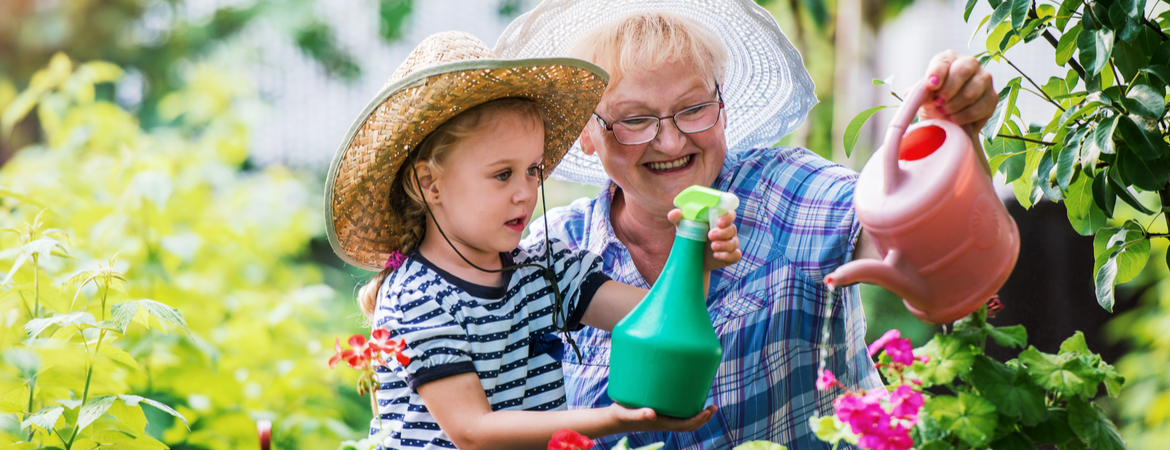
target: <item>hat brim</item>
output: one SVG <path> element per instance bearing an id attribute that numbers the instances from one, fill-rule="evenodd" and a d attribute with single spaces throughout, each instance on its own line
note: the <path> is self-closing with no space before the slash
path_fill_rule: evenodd
<path id="1" fill-rule="evenodd" d="M 412 150 L 441 124 L 469 108 L 500 98 L 517 97 L 532 99 L 546 113 L 545 152 L 546 177 L 558 164 L 589 120 L 608 82 L 609 75 L 596 65 L 574 58 L 535 58 L 531 59 L 476 59 L 443 64 L 421 69 L 383 87 L 362 111 L 347 132 L 331 163 L 326 182 L 324 209 L 328 239 L 336 254 L 347 263 L 369 270 L 380 270 L 395 247 L 403 228 L 401 214 L 391 209 L 390 190 L 399 170 Z"/>
<path id="2" fill-rule="evenodd" d="M 729 151 L 771 146 L 801 125 L 810 109 L 816 104 L 815 87 L 798 51 L 786 37 L 770 13 L 751 0 L 544 0 L 531 11 L 516 18 L 499 37 L 494 49 L 494 54 L 507 58 L 565 56 L 580 36 L 600 25 L 618 20 L 635 13 L 665 11 L 685 17 L 705 26 L 723 42 L 728 51 L 728 63 L 721 90 L 726 107 L 727 126 L 724 132 Z M 552 177 L 559 179 L 603 186 L 610 180 L 597 155 L 586 155 L 576 143 Z"/>

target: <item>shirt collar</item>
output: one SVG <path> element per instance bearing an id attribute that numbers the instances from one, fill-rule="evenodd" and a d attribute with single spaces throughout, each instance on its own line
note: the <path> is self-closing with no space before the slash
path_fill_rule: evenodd
<path id="1" fill-rule="evenodd" d="M 586 249 L 597 255 L 604 255 L 606 250 L 613 244 L 624 250 L 624 245 L 617 238 L 610 221 L 610 217 L 612 202 L 618 187 L 612 180 L 608 180 L 606 184 L 598 194 L 597 200 L 594 204 L 594 209 L 590 215 L 591 221 L 589 228 L 590 232 L 586 240 Z"/>

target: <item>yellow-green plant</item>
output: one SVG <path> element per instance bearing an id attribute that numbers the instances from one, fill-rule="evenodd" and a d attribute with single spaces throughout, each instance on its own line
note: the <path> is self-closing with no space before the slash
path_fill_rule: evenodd
<path id="1" fill-rule="evenodd" d="M 345 394 L 353 380 L 340 380 L 323 366 L 333 336 L 353 333 L 357 322 L 337 319 L 333 309 L 353 309 L 324 284 L 322 270 L 305 258 L 310 240 L 322 233 L 317 188 L 285 168 L 246 169 L 248 127 L 238 111 L 256 96 L 247 79 L 202 65 L 189 70 L 187 86 L 160 101 L 160 112 L 169 123 L 144 131 L 130 112 L 94 96 L 94 85 L 118 80 L 120 68 L 104 63 L 76 64 L 59 54 L 0 115 L 5 130 L 34 113 L 43 133 L 37 144 L 21 149 L 0 171 L 0 238 L 0 323 L 0 447 L 89 449 L 101 447 L 235 449 L 257 446 L 255 419 L 272 419 L 278 448 L 331 448 L 354 432 L 343 421 L 349 406 Z"/>

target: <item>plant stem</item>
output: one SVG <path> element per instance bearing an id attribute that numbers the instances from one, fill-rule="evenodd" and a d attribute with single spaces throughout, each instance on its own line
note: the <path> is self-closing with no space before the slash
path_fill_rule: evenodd
<path id="1" fill-rule="evenodd" d="M 1057 143 L 1038 140 L 1017 136 L 1005 134 L 997 134 L 996 138 L 997 137 L 1018 140 L 1039 144 L 1047 146 L 1053 146 Z"/>
<path id="2" fill-rule="evenodd" d="M 28 410 L 28 414 L 26 418 L 33 416 L 34 399 L 36 380 L 36 375 L 34 374 L 30 381 L 30 389 Z M 30 428 L 28 436 L 28 440 L 30 443 L 34 435 L 35 429 L 31 427 Z"/>
<path id="3" fill-rule="evenodd" d="M 1086 77 L 1084 70 L 1074 58 L 1070 58 L 1068 63 L 1083 81 Z M 1045 30 L 1042 35 L 1055 50 L 1059 47 L 1059 41 L 1053 36 L 1049 30 Z M 1033 4 L 1033 7 L 1029 9 L 1028 14 L 1030 19 L 1037 19 L 1039 17 Z"/>
<path id="4" fill-rule="evenodd" d="M 35 252 L 33 255 L 34 269 L 34 318 L 39 318 L 39 265 L 38 256 Z"/>
<path id="5" fill-rule="evenodd" d="M 1005 54 L 1000 53 L 1000 57 L 1005 61 L 1039 91 L 1043 96 L 1045 98 L 1063 112 L 1066 110 L 1059 103 L 1055 101 L 1036 83 L 1027 75 L 1013 63 L 1008 59 L 1007 59 Z"/>
<path id="6" fill-rule="evenodd" d="M 1162 207 L 1165 208 L 1170 205 L 1170 186 L 1167 187 L 1159 191 L 1159 195 Z M 1168 229 L 1168 233 L 1170 233 L 1170 214 L 1165 215 L 1165 220 L 1167 224 Z"/>
<path id="7" fill-rule="evenodd" d="M 1158 32 L 1159 36 L 1162 41 L 1170 40 L 1170 36 L 1168 36 L 1163 32 L 1159 26 L 1150 21 L 1143 15 L 1142 20 L 1143 24 L 1152 29 Z"/>

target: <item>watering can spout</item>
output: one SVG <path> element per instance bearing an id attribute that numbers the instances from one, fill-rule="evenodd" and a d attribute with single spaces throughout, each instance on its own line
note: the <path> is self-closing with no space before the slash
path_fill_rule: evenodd
<path id="1" fill-rule="evenodd" d="M 863 282 L 880 286 L 903 298 L 925 298 L 927 291 L 923 282 L 916 274 L 908 274 L 898 267 L 897 262 L 898 258 L 897 251 L 891 250 L 884 260 L 859 260 L 844 264 L 824 278 L 825 284 L 831 289 Z"/>

